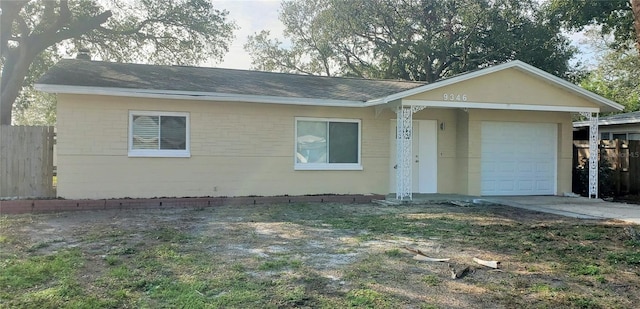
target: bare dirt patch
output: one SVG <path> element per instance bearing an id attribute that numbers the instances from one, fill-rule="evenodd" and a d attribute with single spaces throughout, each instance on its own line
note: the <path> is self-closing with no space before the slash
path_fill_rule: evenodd
<path id="1" fill-rule="evenodd" d="M 322 307 L 489 308 L 507 308 L 520 307 L 633 308 L 640 305 L 640 262 L 640 240 L 625 238 L 624 229 L 632 226 L 614 221 L 587 221 L 499 206 L 460 207 L 436 204 L 401 206 L 338 204 L 287 204 L 281 205 L 220 207 L 204 209 L 174 209 L 89 211 L 1 217 L 1 258 L 8 274 L 0 279 L 0 289 L 8 289 L 0 298 L 0 303 L 13 307 L 47 307 L 68 306 L 75 301 L 95 307 L 151 307 L 187 304 L 191 307 Z M 11 274 L 30 276 L 28 263 L 35 258 L 54 259 L 67 252 L 75 253 L 74 268 L 63 276 L 55 273 L 18 286 Z M 434 257 L 450 258 L 449 263 L 419 262 L 404 247 L 417 248 Z M 501 261 L 501 268 L 497 270 L 473 264 L 472 257 Z M 470 266 L 470 272 L 461 279 L 451 280 L 448 263 L 457 268 Z M 66 285 L 74 286 L 73 293 L 55 294 Z M 41 297 L 42 292 L 53 293 L 54 297 Z"/>

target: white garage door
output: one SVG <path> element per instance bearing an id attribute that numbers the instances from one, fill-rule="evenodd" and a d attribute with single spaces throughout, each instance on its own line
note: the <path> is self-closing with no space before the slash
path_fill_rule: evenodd
<path id="1" fill-rule="evenodd" d="M 557 125 L 550 123 L 482 122 L 481 137 L 481 195 L 556 195 L 557 159 Z"/>

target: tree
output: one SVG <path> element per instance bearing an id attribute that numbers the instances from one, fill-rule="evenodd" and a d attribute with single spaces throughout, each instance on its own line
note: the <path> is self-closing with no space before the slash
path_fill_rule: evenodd
<path id="1" fill-rule="evenodd" d="M 575 51 L 560 31 L 560 23 L 544 19 L 536 0 L 293 0 L 283 2 L 280 18 L 286 28 L 284 35 L 289 40 L 286 44 L 270 37 L 269 33 L 264 31 L 251 36 L 245 48 L 252 56 L 252 64 L 254 68 L 263 70 L 326 75 L 356 76 L 370 78 L 417 80 L 430 82 L 459 73 L 514 59 L 519 59 L 561 76 L 569 70 L 568 61 Z"/>
<path id="2" fill-rule="evenodd" d="M 632 10 L 634 18 L 634 23 L 636 34 L 636 47 L 639 53 L 640 53 L 640 0 L 631 0 Z"/>
<path id="3" fill-rule="evenodd" d="M 601 27 L 601 31 L 605 34 L 613 34 L 615 38 L 611 46 L 617 49 L 622 48 L 627 48 L 630 42 L 634 41 L 640 33 L 636 34 L 634 27 L 634 13 L 632 10 L 632 2 L 636 9 L 640 9 L 640 0 L 610 0 L 604 1 L 582 0 L 550 0 L 547 5 L 546 9 L 552 17 L 550 18 L 560 21 L 567 29 L 574 30 L 582 30 L 585 26 L 596 25 Z M 640 16 L 635 15 L 636 27 L 640 27 Z"/>
<path id="4" fill-rule="evenodd" d="M 0 124 L 11 124 L 12 108 L 19 97 L 18 105 L 23 107 L 29 103 L 30 95 L 19 96 L 24 84 L 28 87 L 60 57 L 84 47 L 92 51 L 94 57 L 106 60 L 148 62 L 163 64 L 195 64 L 210 58 L 220 59 L 228 49 L 228 45 L 233 36 L 234 24 L 227 19 L 228 12 L 215 9 L 208 0 L 176 0 L 172 1 L 152 0 L 114 0 L 108 1 L 88 0 L 84 1 L 52 0 L 18 0 L 0 2 L 0 44 L 2 72 L 0 88 Z"/>
<path id="5" fill-rule="evenodd" d="M 602 56 L 596 69 L 590 72 L 588 76 L 580 82 L 581 86 L 586 89 L 625 106 L 625 112 L 640 111 L 640 78 L 640 57 L 631 49 L 621 49 L 615 50 L 611 49 Z"/>

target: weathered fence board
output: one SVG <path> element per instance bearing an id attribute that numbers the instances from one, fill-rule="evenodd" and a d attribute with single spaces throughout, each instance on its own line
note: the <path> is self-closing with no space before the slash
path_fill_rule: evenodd
<path id="1" fill-rule="evenodd" d="M 618 140 L 608 141 L 602 140 L 599 144 L 599 160 L 602 164 L 603 160 L 607 161 L 613 171 L 615 191 L 617 195 L 630 194 L 636 194 L 640 193 L 640 141 L 622 141 Z M 589 158 L 589 141 L 574 141 L 574 155 L 573 157 L 574 167 L 582 166 L 587 158 Z"/>
<path id="2" fill-rule="evenodd" d="M 54 131 L 53 127 L 7 126 L 0 126 L 0 197 L 54 197 L 55 193 L 52 185 L 53 177 L 53 155 Z"/>

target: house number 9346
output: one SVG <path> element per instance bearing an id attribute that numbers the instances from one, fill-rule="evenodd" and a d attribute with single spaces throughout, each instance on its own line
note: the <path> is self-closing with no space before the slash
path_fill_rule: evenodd
<path id="1" fill-rule="evenodd" d="M 467 95 L 465 94 L 446 93 L 445 93 L 443 95 L 443 100 L 446 101 L 467 101 Z"/>

